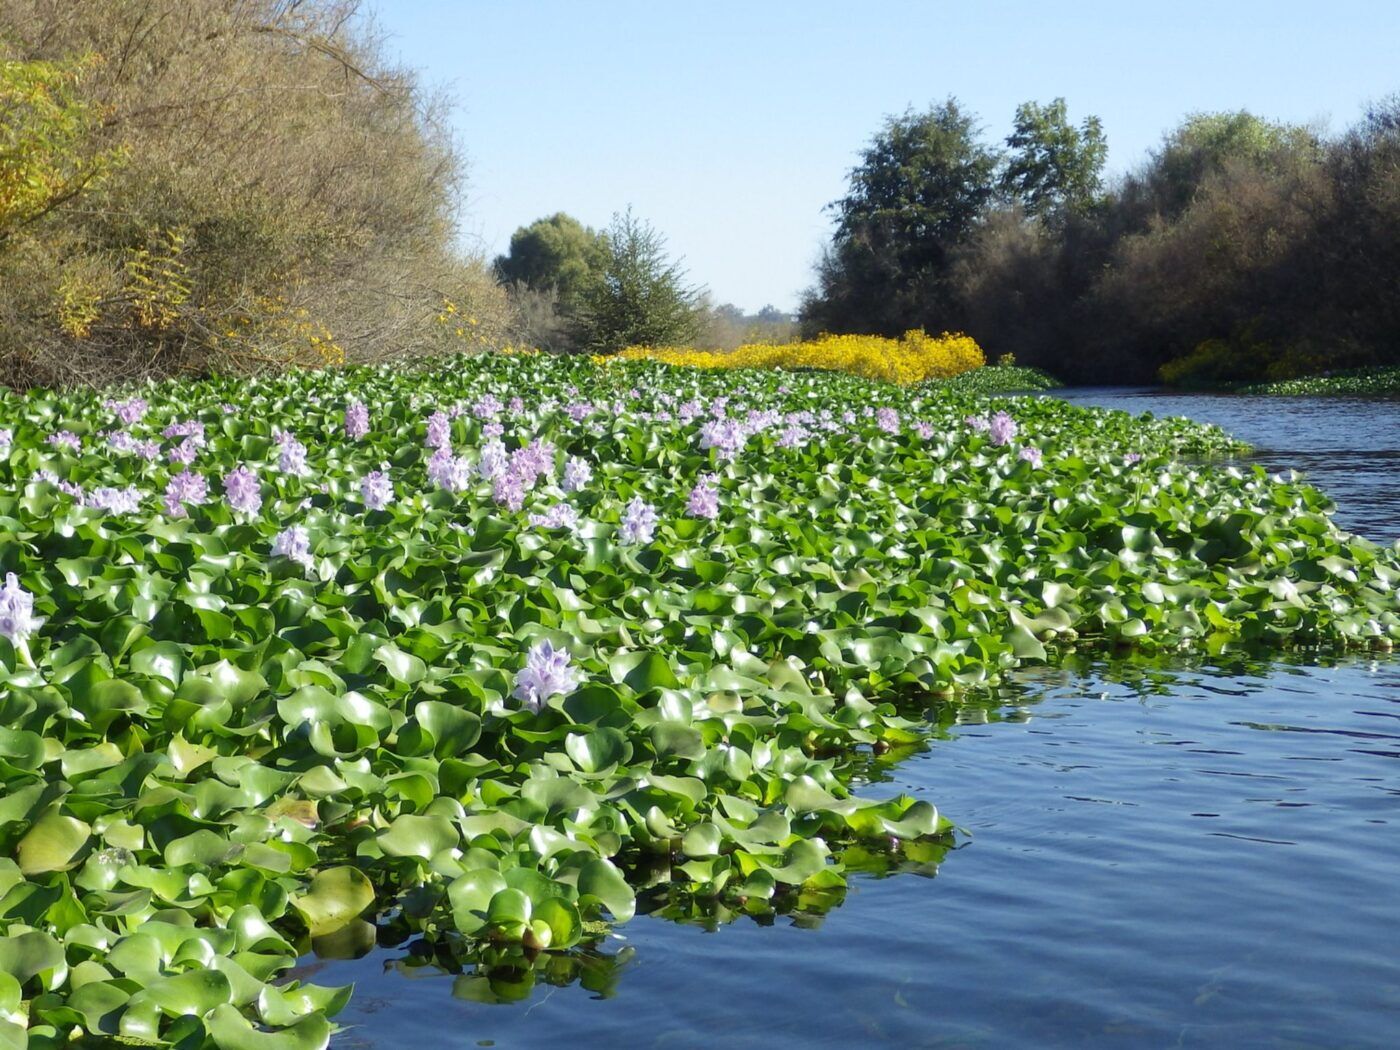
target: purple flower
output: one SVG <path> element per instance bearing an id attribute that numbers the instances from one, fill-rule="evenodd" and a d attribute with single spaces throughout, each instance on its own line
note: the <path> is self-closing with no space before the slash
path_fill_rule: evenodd
<path id="1" fill-rule="evenodd" d="M 553 475 L 555 450 L 552 444 L 542 439 L 537 439 L 511 454 L 509 467 L 509 471 L 519 477 L 523 485 L 529 490 L 539 478 Z"/>
<path id="2" fill-rule="evenodd" d="M 483 480 L 493 480 L 506 472 L 508 464 L 508 457 L 504 444 L 496 438 L 492 438 L 483 446 L 477 466 L 477 473 Z"/>
<path id="3" fill-rule="evenodd" d="M 794 425 L 785 428 L 777 440 L 776 445 L 781 448 L 790 448 L 801 447 L 808 438 L 808 434 L 804 427 Z"/>
<path id="4" fill-rule="evenodd" d="M 439 447 L 428 461 L 427 471 L 429 479 L 440 488 L 449 492 L 458 493 L 469 487 L 471 468 L 467 458 L 454 456 L 449 447 Z"/>
<path id="5" fill-rule="evenodd" d="M 272 550 L 273 555 L 285 557 L 300 564 L 305 568 L 310 568 L 313 559 L 310 552 L 308 532 L 302 526 L 294 525 L 278 533 L 274 539 Z"/>
<path id="6" fill-rule="evenodd" d="M 690 516 L 712 520 L 717 518 L 719 510 L 718 492 L 714 485 L 715 475 L 705 474 L 700 476 L 688 497 L 687 512 Z"/>
<path id="7" fill-rule="evenodd" d="M 13 442 L 13 430 L 9 428 L 0 429 L 0 457 L 5 457 L 9 455 Z"/>
<path id="8" fill-rule="evenodd" d="M 679 406 L 677 410 L 677 416 L 681 423 L 689 423 L 703 412 L 703 408 L 700 402 L 695 399 L 690 399 Z"/>
<path id="9" fill-rule="evenodd" d="M 891 434 L 899 433 L 900 428 L 899 414 L 893 409 L 888 407 L 882 407 L 877 410 L 876 415 L 877 426 L 882 430 Z"/>
<path id="10" fill-rule="evenodd" d="M 81 439 L 73 432 L 65 429 L 55 432 L 47 437 L 46 442 L 55 447 L 66 447 L 76 452 L 81 449 Z"/>
<path id="11" fill-rule="evenodd" d="M 636 495 L 628 504 L 622 519 L 618 535 L 621 542 L 629 544 L 647 544 L 652 542 L 656 525 L 659 519 L 655 509 Z"/>
<path id="12" fill-rule="evenodd" d="M 138 441 L 130 432 L 123 429 L 110 430 L 106 435 L 107 443 L 109 448 L 116 452 L 128 454 L 144 453 L 145 449 L 152 443 Z"/>
<path id="13" fill-rule="evenodd" d="M 528 520 L 532 525 L 548 529 L 575 529 L 578 522 L 578 512 L 571 504 L 561 502 L 551 506 L 543 513 L 533 513 L 528 516 Z"/>
<path id="14" fill-rule="evenodd" d="M 493 498 L 497 504 L 507 507 L 510 511 L 517 512 L 522 509 L 525 497 L 526 487 L 521 478 L 513 472 L 508 470 L 496 476 L 493 481 Z"/>
<path id="15" fill-rule="evenodd" d="M 1127 453 L 1124 457 L 1124 461 L 1125 465 L 1132 465 L 1140 462 L 1142 458 L 1142 453 L 1134 451 Z"/>
<path id="16" fill-rule="evenodd" d="M 483 437 L 490 439 L 495 439 L 501 437 L 504 432 L 504 426 L 501 422 L 485 422 L 481 428 Z"/>
<path id="17" fill-rule="evenodd" d="M 570 457 L 566 462 L 563 474 L 562 485 L 563 491 L 567 493 L 575 493 L 582 490 L 588 484 L 592 477 L 592 468 L 586 460 L 578 457 Z"/>
<path id="18" fill-rule="evenodd" d="M 178 438 L 190 438 L 197 447 L 202 447 L 206 444 L 204 424 L 197 419 L 169 424 L 162 432 L 162 436 L 168 439 Z"/>
<path id="19" fill-rule="evenodd" d="M 439 411 L 433 413 L 428 420 L 427 427 L 426 446 L 440 450 L 450 448 L 451 442 L 451 419 L 444 413 Z"/>
<path id="20" fill-rule="evenodd" d="M 1009 444 L 1017 435 L 1019 431 L 1018 424 L 1010 415 L 1003 411 L 999 411 L 991 420 L 988 428 L 989 438 L 993 445 L 1002 446 Z"/>
<path id="21" fill-rule="evenodd" d="M 707 421 L 700 428 L 700 448 L 705 449 L 713 449 L 719 459 L 727 461 L 733 460 L 742 449 L 747 441 L 747 436 L 742 427 L 735 421 L 727 418 Z"/>
<path id="22" fill-rule="evenodd" d="M 112 514 L 125 514 L 139 512 L 140 500 L 140 491 L 134 486 L 129 486 L 123 489 L 105 486 L 94 489 L 88 500 L 88 505 Z"/>
<path id="23" fill-rule="evenodd" d="M 179 463 L 187 466 L 193 462 L 197 455 L 197 447 L 193 439 L 186 437 L 169 452 L 169 460 L 173 463 Z"/>
<path id="24" fill-rule="evenodd" d="M 16 575 L 12 572 L 6 574 L 4 587 L 0 591 L 0 634 L 14 644 L 22 644 L 45 622 L 45 618 L 33 616 L 33 595 L 20 586 Z"/>
<path id="25" fill-rule="evenodd" d="M 129 426 L 141 421 L 148 409 L 148 403 L 143 399 L 138 397 L 123 401 L 118 401 L 110 399 L 104 402 L 104 407 L 112 410 L 123 425 Z"/>
<path id="26" fill-rule="evenodd" d="M 202 505 L 207 501 L 208 487 L 206 479 L 201 475 L 185 470 L 178 474 L 172 475 L 168 482 L 164 495 L 166 512 L 171 517 L 182 518 L 187 516 L 186 505 Z"/>
<path id="27" fill-rule="evenodd" d="M 572 402 L 565 407 L 565 412 L 572 421 L 576 422 L 580 422 L 589 416 L 593 411 L 593 405 L 588 402 Z"/>
<path id="28" fill-rule="evenodd" d="M 281 449 L 279 455 L 278 468 L 283 474 L 302 477 L 309 475 L 311 471 L 306 461 L 307 450 L 304 445 L 289 433 L 282 433 L 280 440 Z"/>
<path id="29" fill-rule="evenodd" d="M 502 402 L 494 395 L 489 393 L 479 398 L 472 406 L 471 411 L 476 418 L 482 421 L 494 420 L 503 410 Z"/>
<path id="30" fill-rule="evenodd" d="M 1042 452 L 1038 447 L 1030 446 L 1023 446 L 1019 449 L 1018 458 L 1029 463 L 1034 467 L 1039 468 L 1042 464 Z"/>
<path id="31" fill-rule="evenodd" d="M 927 440 L 934 436 L 935 428 L 930 424 L 923 421 L 917 421 L 913 426 L 916 433 L 921 440 Z"/>
<path id="32" fill-rule="evenodd" d="M 368 410 L 364 404 L 357 400 L 348 400 L 344 412 L 344 431 L 347 437 L 353 440 L 359 440 L 368 434 L 370 426 Z"/>
<path id="33" fill-rule="evenodd" d="M 579 671 L 571 665 L 571 656 L 566 650 L 554 648 L 551 642 L 543 641 L 532 647 L 527 656 L 525 665 L 516 675 L 513 693 L 514 698 L 520 701 L 523 709 L 538 713 L 549 697 L 556 695 L 566 695 L 576 688 L 580 679 Z"/>
<path id="34" fill-rule="evenodd" d="M 54 486 L 61 492 L 69 496 L 80 506 L 85 505 L 86 501 L 85 493 L 81 485 L 61 479 L 52 470 L 42 469 L 34 475 L 35 480 L 46 482 Z"/>
<path id="35" fill-rule="evenodd" d="M 393 484 L 386 474 L 387 464 L 382 464 L 380 470 L 371 471 L 361 480 L 360 487 L 361 499 L 368 510 L 383 510 L 394 498 Z"/>
<path id="36" fill-rule="evenodd" d="M 223 485 L 227 500 L 233 509 L 249 516 L 254 516 L 259 513 L 262 505 L 262 499 L 258 477 L 245 466 L 241 465 L 223 478 Z"/>
<path id="37" fill-rule="evenodd" d="M 989 430 L 990 424 L 985 415 L 981 416 L 976 416 L 970 415 L 964 418 L 964 423 L 972 430 L 976 433 L 984 433 Z"/>
<path id="38" fill-rule="evenodd" d="M 744 428 L 747 433 L 755 433 L 775 427 L 782 421 L 782 416 L 775 410 L 770 409 L 761 411 L 755 410 L 749 412 Z"/>
<path id="39" fill-rule="evenodd" d="M 511 397 L 508 407 L 509 411 L 512 415 L 518 415 L 524 411 L 524 402 L 519 396 Z"/>

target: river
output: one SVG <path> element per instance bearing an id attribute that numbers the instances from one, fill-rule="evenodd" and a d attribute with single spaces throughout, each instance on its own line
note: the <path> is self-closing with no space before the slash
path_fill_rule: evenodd
<path id="1" fill-rule="evenodd" d="M 359 984 L 332 1047 L 837 1047 L 1391 1047 L 1400 1009 L 1400 659 L 1355 658 L 1096 660 L 1022 673 L 994 699 L 963 708 L 924 750 L 860 790 L 882 797 L 900 790 L 936 802 L 959 826 L 956 848 L 921 873 L 855 878 L 844 903 L 823 917 L 779 917 L 769 925 L 746 920 L 708 930 L 641 915 L 553 983 L 512 992 L 479 976 L 406 965 L 404 946 L 379 948 L 359 960 L 314 961 L 315 980 Z M 1257 447 L 1252 458 L 1272 471 L 1297 468 L 1335 500 L 1340 525 L 1384 544 L 1400 537 L 1400 400 L 1181 395 L 1108 388 L 1057 393 L 1076 403 L 1189 416 L 1218 424 Z M 481 1002 L 517 994 L 519 1002 Z"/>

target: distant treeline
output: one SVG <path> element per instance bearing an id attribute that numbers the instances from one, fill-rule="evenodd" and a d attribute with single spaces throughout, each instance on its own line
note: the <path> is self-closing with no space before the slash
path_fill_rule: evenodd
<path id="1" fill-rule="evenodd" d="M 1097 119 L 1070 124 L 1063 101 L 1020 107 L 1004 150 L 985 143 L 972 117 L 952 99 L 927 111 L 889 118 L 851 174 L 849 195 L 834 204 L 838 227 L 800 312 L 804 331 L 899 333 L 913 327 L 966 330 L 994 357 L 1005 353 L 1078 382 L 1208 382 L 1293 376 L 1349 367 L 1400 362 L 1400 99 L 1377 104 L 1358 125 L 1338 134 L 1268 121 L 1246 112 L 1192 115 L 1169 134 L 1141 167 L 1107 186 L 1100 179 L 1107 148 Z"/>
<path id="2" fill-rule="evenodd" d="M 555 213 L 517 229 L 511 238 L 508 252 L 497 257 L 492 267 L 497 278 L 508 291 L 515 318 L 515 337 L 522 343 L 555 352 L 615 352 L 628 347 L 694 346 L 730 350 L 744 344 L 784 342 L 797 334 L 796 318 L 769 305 L 750 315 L 731 303 L 715 303 L 704 288 L 690 285 L 680 260 L 671 260 L 661 233 L 629 211 L 617 214 L 607 230 L 596 230 L 565 213 Z"/>
<path id="3" fill-rule="evenodd" d="M 444 105 L 390 60 L 351 0 L 107 0 L 82 3 L 6 0 L 0 4 L 0 384 L 102 383 L 147 376 L 375 360 L 501 340 L 508 336 L 508 299 L 483 264 L 457 251 L 454 220 L 464 166 L 444 120 Z"/>

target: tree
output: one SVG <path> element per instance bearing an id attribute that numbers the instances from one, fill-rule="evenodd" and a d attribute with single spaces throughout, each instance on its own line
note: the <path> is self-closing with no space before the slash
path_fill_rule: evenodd
<path id="1" fill-rule="evenodd" d="M 608 255 L 606 235 L 586 226 L 568 214 L 560 212 L 517 229 L 511 238 L 508 253 L 497 257 L 493 265 L 498 280 L 509 285 L 517 284 L 537 293 L 554 292 L 560 311 L 567 313 L 576 307 L 585 287 L 597 278 L 604 268 Z"/>
<path id="2" fill-rule="evenodd" d="M 49 0 L 5 0 L 0 5 L 0 384 L 98 384 L 165 375 L 371 361 L 497 339 L 507 313 L 506 297 L 481 261 L 461 256 L 456 237 L 462 159 L 442 102 L 396 62 L 350 0 L 106 0 L 99 4 L 56 4 Z"/>
<path id="3" fill-rule="evenodd" d="M 838 217 L 832 243 L 817 266 L 817 286 L 806 294 L 801 314 L 806 330 L 865 331 L 893 335 L 913 327 L 953 327 L 955 304 L 949 283 L 953 251 L 967 239 L 995 192 L 996 153 L 981 143 L 973 116 L 962 111 L 956 99 L 951 98 L 925 112 L 889 117 L 850 174 L 849 194 L 831 205 Z"/>
<path id="4" fill-rule="evenodd" d="M 1077 127 L 1068 121 L 1065 99 L 1057 98 L 1045 107 L 1033 102 L 1022 103 L 1017 109 L 1012 133 L 1005 139 L 1011 152 L 1000 177 L 1003 190 L 1020 203 L 1028 215 L 1038 218 L 1084 211 L 1098 198 L 1101 182 L 1101 174 L 1107 155 L 1107 144 L 1099 118 L 1090 115 Z"/>
<path id="5" fill-rule="evenodd" d="M 702 289 L 686 285 L 686 273 L 678 261 L 669 260 L 664 239 L 650 224 L 633 216 L 630 210 L 614 217 L 607 235 L 607 257 L 600 279 L 587 285 L 582 294 L 577 322 L 579 344 L 596 353 L 611 353 L 632 345 L 664 346 L 684 344 L 694 339 L 700 329 Z"/>
<path id="6" fill-rule="evenodd" d="M 1323 151 L 1317 135 L 1306 127 L 1270 121 L 1242 110 L 1233 112 L 1191 114 L 1175 129 L 1166 135 L 1162 145 L 1153 155 L 1144 179 L 1160 212 L 1175 218 L 1186 209 L 1207 177 L 1235 164 L 1272 174 L 1296 158 L 1317 160 Z"/>
<path id="7" fill-rule="evenodd" d="M 92 58 L 76 62 L 0 62 L 0 240 L 13 228 L 31 223 L 75 197 L 117 159 L 116 151 L 100 153 L 88 146 L 93 132 L 100 123 L 100 114 L 90 100 L 79 95 L 79 84 L 97 60 Z"/>

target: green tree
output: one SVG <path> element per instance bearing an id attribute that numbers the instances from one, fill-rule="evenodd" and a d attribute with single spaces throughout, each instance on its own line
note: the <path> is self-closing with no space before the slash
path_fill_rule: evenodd
<path id="1" fill-rule="evenodd" d="M 951 98 L 925 112 L 889 117 L 851 173 L 848 195 L 832 204 L 838 219 L 832 242 L 818 265 L 816 287 L 805 296 L 802 313 L 805 330 L 867 331 L 893 335 L 913 327 L 953 327 L 955 301 L 950 284 L 953 253 L 969 236 L 994 195 L 998 154 L 980 141 L 975 119 Z"/>
<path id="2" fill-rule="evenodd" d="M 1175 129 L 1167 134 L 1162 145 L 1153 155 L 1145 180 L 1151 188 L 1159 210 L 1170 217 L 1180 215 L 1191 202 L 1206 178 L 1234 163 L 1269 175 L 1299 159 L 1314 160 L 1321 156 L 1322 146 L 1315 133 L 1306 127 L 1270 121 L 1241 110 L 1233 112 L 1191 114 Z"/>
<path id="3" fill-rule="evenodd" d="M 497 279 L 508 285 L 520 285 L 536 293 L 554 292 L 560 311 L 567 313 L 576 307 L 585 288 L 600 275 L 608 259 L 607 235 L 586 226 L 568 214 L 560 212 L 517 229 L 511 238 L 508 253 L 497 257 L 493 263 Z"/>
<path id="4" fill-rule="evenodd" d="M 685 270 L 667 255 L 664 237 L 648 223 L 633 216 L 630 210 L 615 216 L 607 234 L 607 257 L 600 279 L 587 284 L 582 294 L 577 323 L 578 343 L 592 352 L 613 353 L 632 345 L 680 345 L 695 340 L 702 322 L 702 289 L 687 285 Z"/>
<path id="5" fill-rule="evenodd" d="M 1069 121 L 1065 99 L 1057 98 L 1045 106 L 1031 101 L 1017 107 L 1012 133 L 1006 139 L 1010 152 L 1001 177 L 1002 190 L 1021 203 L 1027 214 L 1040 218 L 1085 210 L 1098 198 L 1103 167 L 1107 156 L 1107 145 L 1099 117 L 1087 116 L 1078 127 Z"/>

